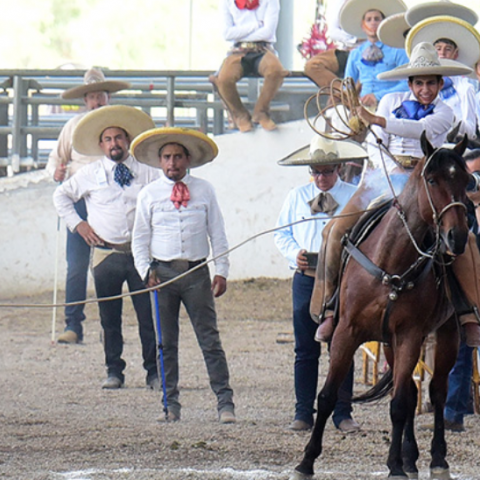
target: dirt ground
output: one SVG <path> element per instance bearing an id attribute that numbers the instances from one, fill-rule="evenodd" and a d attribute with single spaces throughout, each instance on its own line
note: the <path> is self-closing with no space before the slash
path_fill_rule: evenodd
<path id="1" fill-rule="evenodd" d="M 217 420 L 214 396 L 210 389 L 202 357 L 187 319 L 182 317 L 180 360 L 182 421 L 174 424 L 164 423 L 160 393 L 146 389 L 137 330 L 129 299 L 125 304 L 124 322 L 126 373 L 126 387 L 117 391 L 104 391 L 100 387 L 105 375 L 97 309 L 95 304 L 88 305 L 85 326 L 85 342 L 80 345 L 50 345 L 52 309 L 0 308 L 0 478 L 22 480 L 169 480 L 173 479 L 232 480 L 288 480 L 310 435 L 287 430 L 293 415 L 293 356 L 290 281 L 281 280 L 253 279 L 249 281 L 231 282 L 227 294 L 217 302 L 222 341 L 229 361 L 238 421 L 233 425 L 220 425 Z M 352 436 L 340 434 L 329 420 L 326 431 L 323 454 L 316 463 L 316 478 L 339 480 L 387 478 L 386 460 L 390 429 L 387 399 L 375 405 L 354 406 L 354 416 L 361 425 L 361 432 Z M 452 477 L 460 480 L 480 479 L 480 415 L 467 416 L 465 433 L 447 433 Z M 428 478 L 430 431 L 418 428 L 418 437 L 421 453 L 419 463 L 420 479 Z M 17 303 L 51 303 L 51 293 L 39 297 L 15 299 Z M 361 359 L 358 355 L 355 388 L 357 392 L 366 388 L 360 381 Z M 430 413 L 416 417 L 420 427 L 433 422 Z M 322 378 L 327 369 L 327 354 L 322 356 Z M 56 332 L 61 332 L 63 320 L 59 312 Z"/>

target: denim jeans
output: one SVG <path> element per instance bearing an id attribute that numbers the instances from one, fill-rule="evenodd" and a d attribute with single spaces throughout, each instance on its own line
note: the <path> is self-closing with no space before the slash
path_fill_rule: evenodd
<path id="1" fill-rule="evenodd" d="M 314 340 L 314 337 L 318 324 L 312 320 L 309 310 L 314 283 L 314 278 L 297 272 L 294 276 L 292 286 L 293 308 L 293 321 L 295 345 L 294 383 L 296 400 L 295 409 L 295 419 L 313 425 L 314 403 L 316 399 L 319 369 L 319 360 L 321 351 L 320 344 Z M 352 364 L 348 374 L 341 386 L 338 393 L 338 399 L 333 414 L 333 422 L 337 428 L 343 419 L 351 418 L 352 409 L 351 402 L 354 369 Z"/>
<path id="2" fill-rule="evenodd" d="M 473 348 L 468 346 L 462 341 L 460 345 L 458 356 L 455 364 L 449 375 L 448 382 L 448 391 L 444 414 L 446 420 L 457 423 L 463 423 L 463 416 L 469 412 L 468 406 L 471 393 L 471 381 L 473 369 Z"/>
<path id="3" fill-rule="evenodd" d="M 130 292 L 145 289 L 144 285 L 134 265 L 133 256 L 129 254 L 119 253 L 112 253 L 93 269 L 96 293 L 98 298 L 114 296 L 122 293 L 123 285 L 126 281 Z M 99 302 L 99 307 L 101 323 L 104 333 L 104 340 L 105 362 L 108 374 L 124 380 L 123 370 L 125 369 L 126 364 L 122 357 L 123 347 L 122 324 L 122 299 Z M 147 372 L 147 380 L 157 376 L 156 339 L 149 293 L 143 293 L 131 297 L 137 318 L 142 349 L 143 366 Z"/>
<path id="4" fill-rule="evenodd" d="M 81 301 L 86 300 L 87 288 L 87 280 L 90 257 L 90 248 L 81 236 L 77 233 L 73 233 L 67 230 L 66 254 L 67 269 L 66 284 L 65 288 L 66 294 L 65 299 L 66 303 Z M 79 341 L 83 340 L 83 334 L 82 321 L 85 320 L 84 308 L 84 304 L 65 307 L 65 316 L 66 330 L 74 331 L 78 336 Z M 75 210 L 84 221 L 87 217 L 87 213 L 84 199 L 82 199 L 75 203 Z"/>

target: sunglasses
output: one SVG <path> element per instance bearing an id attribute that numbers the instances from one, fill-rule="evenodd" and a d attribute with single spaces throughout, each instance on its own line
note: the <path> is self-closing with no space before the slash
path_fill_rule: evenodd
<path id="1" fill-rule="evenodd" d="M 329 176 L 333 175 L 336 171 L 336 169 L 334 168 L 326 170 L 318 171 L 314 169 L 310 169 L 310 174 L 313 176 L 318 176 L 322 175 L 325 176 Z"/>

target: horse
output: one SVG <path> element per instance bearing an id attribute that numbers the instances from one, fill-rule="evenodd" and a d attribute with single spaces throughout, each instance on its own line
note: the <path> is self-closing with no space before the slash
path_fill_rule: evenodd
<path id="1" fill-rule="evenodd" d="M 447 269 L 446 264 L 465 251 L 469 230 L 466 215 L 466 189 L 469 178 L 462 156 L 468 143 L 466 138 L 452 149 L 444 148 L 434 149 L 423 132 L 421 140 L 424 156 L 412 172 L 402 192 L 360 245 L 350 249 L 351 256 L 345 265 L 339 286 L 338 322 L 331 341 L 329 370 L 324 385 L 317 398 L 317 418 L 302 460 L 296 467 L 291 480 L 309 480 L 314 474 L 314 462 L 320 456 L 325 425 L 334 408 L 338 390 L 350 367 L 356 350 L 365 341 L 380 341 L 387 345 L 385 350 L 393 387 L 390 409 L 392 431 L 387 463 L 390 478 L 400 479 L 413 478 L 419 474 L 416 465 L 419 453 L 414 430 L 417 390 L 412 374 L 419 358 L 423 342 L 429 333 L 436 331 L 436 351 L 433 377 L 430 384 L 430 395 L 434 411 L 434 431 L 431 446 L 431 473 L 449 475 L 446 451 L 443 413 L 447 392 L 448 374 L 455 362 L 459 341 L 458 328 L 454 309 L 446 294 L 447 289 L 445 276 L 434 272 Z M 422 250 L 422 244 L 429 237 L 435 238 L 430 255 Z"/>

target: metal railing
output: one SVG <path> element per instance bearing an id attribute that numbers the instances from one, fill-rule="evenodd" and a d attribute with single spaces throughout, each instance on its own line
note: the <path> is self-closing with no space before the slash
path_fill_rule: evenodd
<path id="1" fill-rule="evenodd" d="M 63 100 L 59 94 L 64 90 L 83 83 L 84 70 L 59 70 L 0 70 L 0 176 L 45 166 L 52 145 L 46 148 L 44 144 L 56 139 L 66 121 L 83 108 L 83 100 Z M 217 135 L 223 133 L 228 125 L 222 102 L 213 92 L 208 76 L 212 72 L 202 71 L 133 71 L 105 70 L 106 78 L 113 80 L 123 80 L 131 83 L 130 89 L 112 95 L 111 104 L 122 104 L 138 107 L 150 114 L 158 126 L 188 126 Z M 317 90 L 316 86 L 299 72 L 292 72 L 271 104 L 272 117 L 278 122 L 302 118 L 304 101 Z M 251 107 L 256 100 L 262 84 L 262 78 L 245 78 L 238 82 L 238 90 L 247 107 Z"/>

